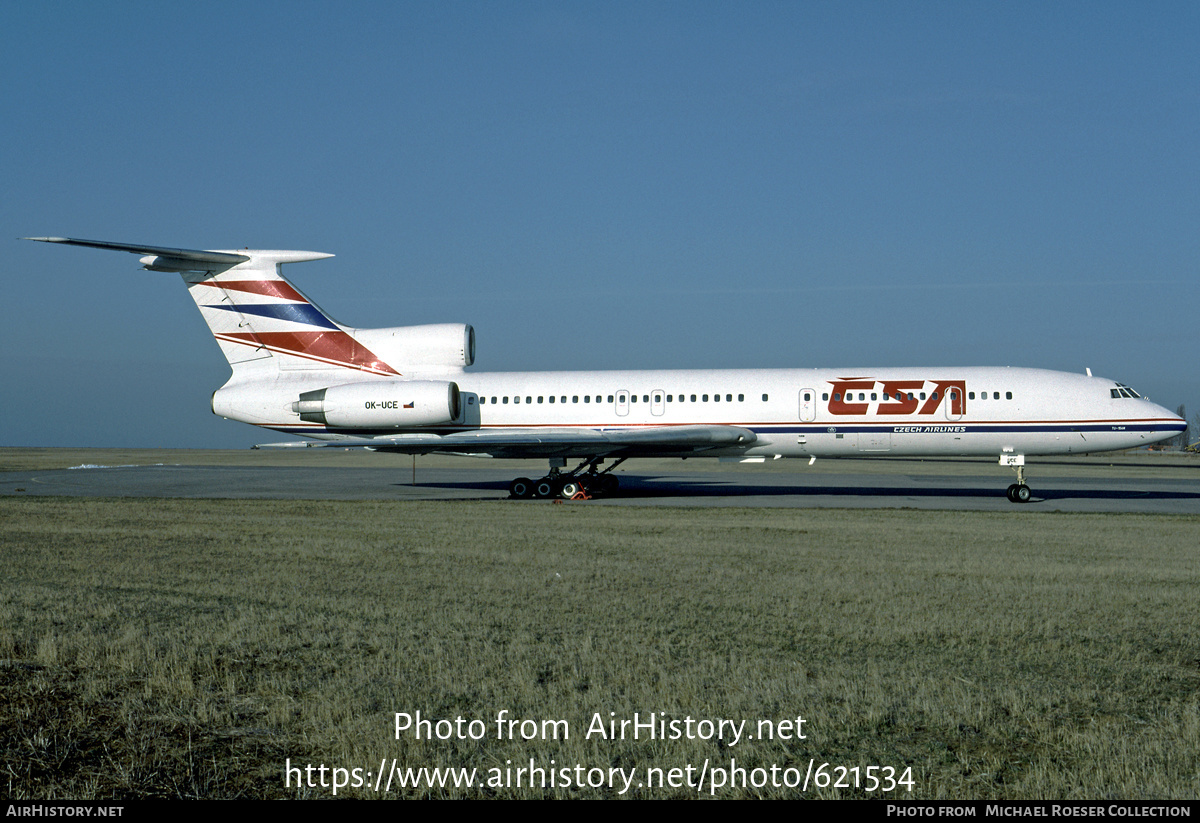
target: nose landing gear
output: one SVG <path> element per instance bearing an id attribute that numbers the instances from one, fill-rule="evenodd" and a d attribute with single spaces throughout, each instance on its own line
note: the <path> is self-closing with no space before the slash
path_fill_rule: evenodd
<path id="1" fill-rule="evenodd" d="M 1007 489 L 1007 497 L 1011 502 L 1020 503 L 1026 503 L 1031 499 L 1032 493 L 1028 485 L 1021 483 L 1014 483 Z"/>
<path id="2" fill-rule="evenodd" d="M 1000 456 L 1000 465 L 1007 465 L 1015 469 L 1017 476 L 1017 482 L 1008 487 L 1007 496 L 1011 503 L 1028 503 L 1033 496 L 1030 488 L 1025 481 L 1024 455 L 1005 453 Z"/>

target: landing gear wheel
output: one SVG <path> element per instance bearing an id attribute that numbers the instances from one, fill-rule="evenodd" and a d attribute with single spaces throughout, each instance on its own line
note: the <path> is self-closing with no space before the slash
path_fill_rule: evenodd
<path id="1" fill-rule="evenodd" d="M 516 479 L 510 483 L 509 489 L 510 497 L 517 499 L 527 499 L 533 496 L 534 490 L 534 485 L 532 480 L 523 477 Z"/>
<path id="2" fill-rule="evenodd" d="M 535 496 L 539 498 L 548 498 L 556 496 L 560 489 L 560 484 L 558 480 L 552 477 L 544 477 L 537 482 L 534 489 Z"/>
<path id="3" fill-rule="evenodd" d="M 1009 486 L 1006 495 L 1010 501 L 1016 503 L 1026 503 L 1031 500 L 1032 494 L 1031 489 L 1026 485 L 1022 483 L 1016 483 Z"/>
<path id="4" fill-rule="evenodd" d="M 1000 461 L 1001 465 L 1008 465 L 1015 469 L 1017 477 L 1017 482 L 1009 486 L 1007 492 L 1008 499 L 1014 503 L 1028 503 L 1032 497 L 1032 493 L 1026 482 L 1026 477 L 1024 461 L 1024 455 L 1013 454 L 1007 451 L 1001 455 Z"/>
<path id="5" fill-rule="evenodd" d="M 580 492 L 582 488 L 579 482 L 573 481 L 568 481 L 562 484 L 559 494 L 563 499 L 571 500 Z"/>

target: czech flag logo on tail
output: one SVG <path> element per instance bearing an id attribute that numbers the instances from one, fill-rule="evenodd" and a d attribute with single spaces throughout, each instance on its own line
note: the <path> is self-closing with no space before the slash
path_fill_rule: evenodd
<path id="1" fill-rule="evenodd" d="M 344 368 L 379 375 L 399 375 L 396 370 L 355 339 L 352 330 L 337 323 L 279 274 L 278 267 L 284 262 L 295 262 L 329 256 L 298 252 L 248 252 L 252 259 L 225 272 L 191 272 L 183 274 L 190 292 L 227 359 L 235 369 L 261 367 L 297 370 Z"/>

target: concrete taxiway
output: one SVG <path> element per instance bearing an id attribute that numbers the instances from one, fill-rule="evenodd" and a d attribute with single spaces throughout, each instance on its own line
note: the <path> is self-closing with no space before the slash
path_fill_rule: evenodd
<path id="1" fill-rule="evenodd" d="M 903 508 L 986 511 L 1128 512 L 1170 514 L 1200 514 L 1200 459 L 1145 454 L 1030 461 L 1029 472 L 1034 498 L 1029 504 L 1012 504 L 1003 495 L 1012 473 L 986 461 L 924 460 L 825 460 L 813 468 L 799 461 L 782 461 L 764 466 L 721 465 L 713 461 L 630 461 L 620 472 L 621 491 L 611 498 L 574 502 L 570 505 L 832 508 Z M 80 460 L 69 467 L 42 460 L 22 461 L 3 458 L 21 450 L 11 449 L 0 455 L 0 471 L 0 494 L 111 497 L 369 500 L 508 500 L 507 485 L 516 476 L 536 477 L 545 472 L 542 462 L 495 461 L 454 458 L 420 458 L 414 472 L 410 458 L 330 452 L 280 456 L 240 452 L 92 452 L 63 455 L 58 464 Z M 514 501 L 514 505 L 548 505 L 549 501 Z"/>

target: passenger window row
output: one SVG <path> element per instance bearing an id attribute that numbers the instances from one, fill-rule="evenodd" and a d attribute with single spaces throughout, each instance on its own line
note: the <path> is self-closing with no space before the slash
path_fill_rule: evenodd
<path id="1" fill-rule="evenodd" d="M 551 404 L 606 403 L 625 402 L 625 398 L 610 394 L 606 396 L 602 395 L 585 395 L 559 396 L 511 396 L 478 396 L 479 405 L 492 404 L 541 404 L 546 403 Z M 734 395 L 730 393 L 723 394 L 665 394 L 665 403 L 703 402 L 734 402 Z M 629 403 L 651 403 L 651 394 L 639 395 L 631 394 L 627 398 Z M 653 401 L 657 403 L 663 402 L 664 396 L 656 391 L 653 396 Z M 736 402 L 745 402 L 745 395 L 740 393 L 736 395 Z M 467 401 L 469 405 L 475 403 L 475 395 L 468 395 Z M 768 399 L 768 395 L 763 393 L 762 398 L 765 403 Z"/>

